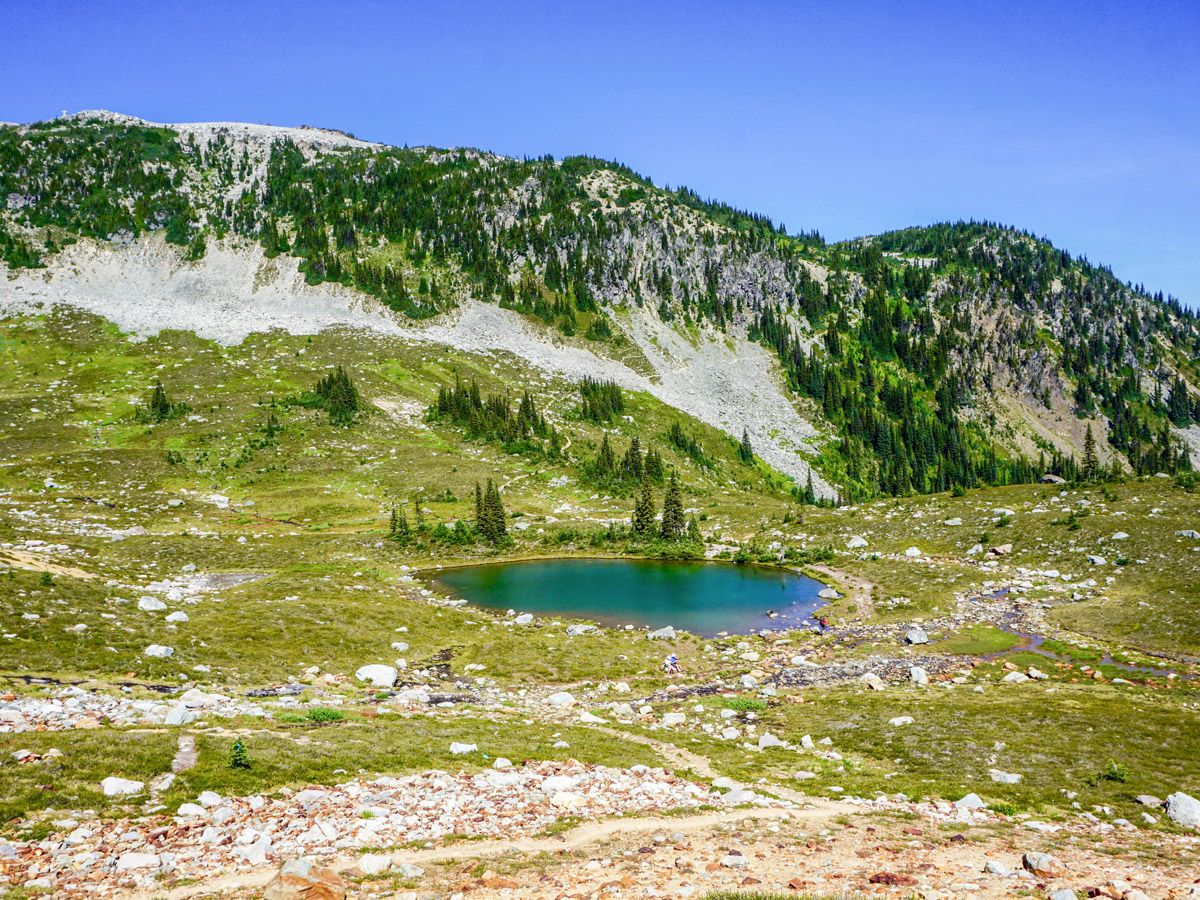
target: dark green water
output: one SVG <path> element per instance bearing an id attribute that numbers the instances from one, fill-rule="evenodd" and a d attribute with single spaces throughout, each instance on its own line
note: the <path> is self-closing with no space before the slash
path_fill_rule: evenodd
<path id="1" fill-rule="evenodd" d="M 798 626 L 825 602 L 816 596 L 823 585 L 807 577 L 775 569 L 717 563 L 608 559 L 561 559 L 479 565 L 447 570 L 435 574 L 431 580 L 446 592 L 484 608 L 583 618 L 615 626 L 631 624 L 656 628 L 671 625 L 706 637 L 722 632 L 741 633 Z M 774 619 L 767 616 L 768 609 L 778 614 Z"/>

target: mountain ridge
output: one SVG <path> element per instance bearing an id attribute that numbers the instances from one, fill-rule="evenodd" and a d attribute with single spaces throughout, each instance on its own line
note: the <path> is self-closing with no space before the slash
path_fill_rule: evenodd
<path id="1" fill-rule="evenodd" d="M 775 353 L 779 375 L 756 371 L 732 396 L 750 397 L 757 383 L 770 397 L 754 410 L 793 409 L 778 435 L 743 416 L 720 427 L 751 430 L 773 465 L 800 481 L 815 465 L 820 494 L 853 497 L 1029 479 L 1048 469 L 1070 475 L 1084 454 L 1087 425 L 1098 439 L 1097 463 L 1138 471 L 1190 468 L 1191 423 L 1200 419 L 1195 360 L 1200 339 L 1196 316 L 1173 299 L 1148 293 L 1025 232 L 988 223 L 943 223 L 828 244 L 816 232 L 788 235 L 767 218 L 702 199 L 684 187 L 670 192 L 621 165 L 587 157 L 516 159 L 469 149 L 391 148 L 325 129 L 210 123 L 162 126 L 118 114 L 93 111 L 0 132 L 6 208 L 0 218 L 0 253 L 13 273 L 55 260 L 62 242 L 84 238 L 125 245 L 160 230 L 187 264 L 197 264 L 214 247 L 261 245 L 266 258 L 293 257 L 305 285 L 342 285 L 396 320 L 437 318 L 466 303 L 493 302 L 522 316 L 547 342 L 582 344 L 597 359 L 660 356 L 643 373 L 660 380 L 674 368 L 689 374 L 735 367 L 756 343 Z"/>

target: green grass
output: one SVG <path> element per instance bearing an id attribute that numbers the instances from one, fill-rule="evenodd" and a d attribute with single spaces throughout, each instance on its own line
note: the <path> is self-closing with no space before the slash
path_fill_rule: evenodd
<path id="1" fill-rule="evenodd" d="M 978 623 L 933 644 L 933 649 L 949 654 L 971 656 L 978 656 L 1005 651 L 1017 646 L 1021 641 L 1018 637 L 993 626 Z"/>
<path id="2" fill-rule="evenodd" d="M 1200 787 L 1200 744 L 1178 738 L 1200 729 L 1199 693 L 1193 685 L 1167 691 L 1052 682 L 1021 685 L 997 685 L 1002 670 L 996 665 L 991 682 L 980 695 L 965 685 L 949 690 L 894 687 L 879 693 L 849 686 L 800 693 L 809 702 L 773 704 L 758 714 L 758 730 L 799 745 L 801 735 L 832 738 L 832 748 L 845 757 L 841 763 L 781 749 L 749 751 L 736 742 L 703 739 L 697 746 L 693 733 L 657 733 L 711 759 L 719 772 L 752 783 L 765 777 L 764 791 L 773 781 L 816 794 L 827 794 L 830 786 L 844 787 L 844 795 L 874 796 L 876 791 L 919 798 L 955 799 L 975 791 L 987 801 L 1047 814 L 1070 811 L 1063 790 L 1075 790 L 1084 809 L 1105 803 L 1133 821 L 1141 810 L 1133 798 L 1142 793 L 1163 796 L 1179 789 L 1194 794 Z M 1008 786 L 991 781 L 987 772 L 992 767 L 1024 775 L 1020 783 Z M 1125 783 L 1095 777 L 1113 761 L 1129 774 Z M 815 771 L 819 779 L 798 782 L 790 777 L 798 768 Z M 896 716 L 912 716 L 914 723 L 897 727 L 888 724 Z M 714 712 L 724 706 L 717 700 L 705 702 Z"/>

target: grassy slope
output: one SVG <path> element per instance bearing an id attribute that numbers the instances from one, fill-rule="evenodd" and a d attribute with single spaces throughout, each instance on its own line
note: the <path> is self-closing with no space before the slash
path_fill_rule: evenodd
<path id="1" fill-rule="evenodd" d="M 423 488 L 429 497 L 448 489 L 463 500 L 426 503 L 432 522 L 467 515 L 472 484 L 490 477 L 506 483 L 505 504 L 530 524 L 506 556 L 586 552 L 552 539 L 558 529 L 628 516 L 629 498 L 608 498 L 579 480 L 579 469 L 516 457 L 420 421 L 423 408 L 455 371 L 479 377 L 485 390 L 529 384 L 567 432 L 576 458 L 589 456 L 601 432 L 565 415 L 574 406 L 569 385 L 535 377 L 509 361 L 336 332 L 311 339 L 269 334 L 228 349 L 178 333 L 132 344 L 105 323 L 76 313 L 0 322 L 0 543 L 36 537 L 84 551 L 55 560 L 95 575 L 88 579 L 0 569 L 0 672 L 26 692 L 14 675 L 33 673 L 111 681 L 180 682 L 200 662 L 212 668 L 204 683 L 235 690 L 298 676 L 310 664 L 337 673 L 404 655 L 412 668 L 447 661 L 450 686 L 474 662 L 503 688 L 627 679 L 643 694 L 663 684 L 655 669 L 666 648 L 635 634 L 609 632 L 568 640 L 559 626 L 508 627 L 482 612 L 432 606 L 405 579 L 407 570 L 492 556 L 482 548 L 402 548 L 384 539 L 387 508 Z M 877 583 L 872 621 L 897 623 L 951 612 L 955 594 L 1014 574 L 987 573 L 961 557 L 978 540 L 1015 545 L 1007 564 L 1116 579 L 1095 600 L 1031 591 L 1055 604 L 1049 616 L 1112 649 L 1121 644 L 1155 652 L 1200 653 L 1200 554 L 1174 531 L 1195 526 L 1196 497 L 1160 478 L 1077 492 L 1044 485 L 875 502 L 848 510 L 804 510 L 802 521 L 766 471 L 739 466 L 730 440 L 644 396 L 636 396 L 614 442 L 620 450 L 632 432 L 650 440 L 677 419 L 701 436 L 719 474 L 705 474 L 663 448 L 684 474 L 686 502 L 737 539 L 839 549 L 834 566 Z M 698 732 L 656 733 L 710 756 L 719 770 L 746 777 L 788 779 L 797 767 L 820 771 L 819 786 L 954 797 L 973 787 L 990 800 L 1052 812 L 1063 808 L 1060 786 L 1132 814 L 1132 794 L 1197 789 L 1195 756 L 1177 738 L 1196 729 L 1194 688 L 1084 686 L 1077 668 L 1063 668 L 1047 683 L 1012 689 L 861 692 L 851 687 L 798 695 L 810 702 L 774 704 L 761 713 L 763 727 L 790 739 L 828 734 L 849 758 L 844 771 L 813 758 L 746 751 Z M 249 777 L 221 765 L 228 731 L 200 731 L 203 766 L 179 782 L 178 800 L 208 786 L 228 793 L 339 779 L 335 770 L 398 771 L 452 763 L 441 755 L 451 739 L 476 740 L 491 754 L 554 758 L 545 727 L 492 710 L 441 721 L 351 717 L 344 725 L 303 731 L 312 744 L 295 744 L 296 730 L 255 722 L 220 724 L 246 730 L 259 765 Z M 0 763 L 4 813 L 78 803 L 100 808 L 94 785 L 104 773 L 146 777 L 166 769 L 174 735 L 107 730 L 4 737 L 0 750 L 63 748 L 66 758 L 45 768 Z M 293 407 L 277 410 L 285 429 L 276 447 L 252 448 L 266 415 L 259 399 L 296 393 L 338 361 L 349 365 L 365 395 L 388 406 L 351 430 L 331 428 L 320 414 Z M 185 607 L 191 620 L 174 628 L 135 607 L 140 585 L 179 573 L 189 562 L 206 572 L 246 572 L 263 577 Z M 129 413 L 156 376 L 201 419 L 149 427 L 133 422 Z M 647 747 L 571 728 L 571 755 L 600 762 L 653 761 Z M 1011 643 L 991 628 L 936 635 L 935 650 L 978 655 Z M 685 635 L 676 646 L 700 678 L 746 671 Z M 1127 785 L 1085 783 L 1112 757 L 1131 771 Z M 862 534 L 885 558 L 867 560 L 841 550 L 850 534 Z M 985 779 L 991 757 L 998 767 L 1026 774 L 1021 785 L 1001 787 Z M 1082 499 L 1093 504 L 1073 531 L 1058 508 Z M 169 661 L 145 660 L 140 651 L 153 641 L 177 648 Z M 912 544 L 939 558 L 937 565 L 893 557 Z M 352 704 L 370 693 L 349 685 L 328 691 Z M 103 530 L 136 527 L 147 533 L 113 541 Z M 410 649 L 399 655 L 389 647 L 401 625 Z M 1010 525 L 992 522 L 995 507 L 1015 510 Z M 1091 571 L 1085 554 L 1106 554 L 1111 564 Z M 1118 568 L 1111 534 L 1127 530 Z M 905 713 L 917 722 L 898 731 L 886 720 Z M 215 492 L 232 499 L 227 509 L 206 499 Z M 1082 660 L 1095 652 L 1062 645 Z M 820 639 L 796 636 L 797 649 Z M 168 447 L 185 461 L 167 464 Z M 836 615 L 858 614 L 844 601 Z"/>

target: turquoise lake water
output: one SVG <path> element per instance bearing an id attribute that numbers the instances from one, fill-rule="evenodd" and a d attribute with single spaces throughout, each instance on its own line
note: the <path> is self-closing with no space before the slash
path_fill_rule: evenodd
<path id="1" fill-rule="evenodd" d="M 817 595 L 823 585 L 813 579 L 787 571 L 754 566 L 717 563 L 608 559 L 560 559 L 478 565 L 435 572 L 431 580 L 446 592 L 481 607 L 588 619 L 612 626 L 631 624 L 657 628 L 669 625 L 708 637 L 722 632 L 741 633 L 800 626 L 824 602 Z M 769 609 L 778 614 L 774 619 L 768 616 Z"/>

